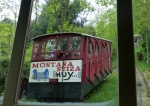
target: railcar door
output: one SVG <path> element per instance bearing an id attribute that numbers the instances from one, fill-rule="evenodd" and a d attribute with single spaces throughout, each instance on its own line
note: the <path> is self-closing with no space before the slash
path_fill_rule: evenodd
<path id="1" fill-rule="evenodd" d="M 95 47 L 95 67 L 96 73 L 95 73 L 98 78 L 100 78 L 100 67 L 99 54 L 99 47 L 97 42 L 96 40 Z"/>
<path id="2" fill-rule="evenodd" d="M 108 46 L 106 42 L 103 44 L 105 45 L 104 48 L 104 70 L 105 70 L 107 74 L 109 74 L 108 67 Z"/>
<path id="3" fill-rule="evenodd" d="M 93 63 L 93 57 L 94 59 L 93 54 L 94 52 L 92 43 L 89 39 L 88 51 L 89 49 L 89 77 L 92 83 L 93 81 L 94 83 L 94 73 L 93 66 L 94 68 Z"/>
<path id="4" fill-rule="evenodd" d="M 104 77 L 104 45 L 102 40 L 101 45 L 101 72 Z"/>
<path id="5" fill-rule="evenodd" d="M 63 69 L 61 69 L 58 71 L 56 72 L 61 72 L 62 75 L 60 79 L 62 98 L 65 99 L 79 99 L 81 94 L 80 95 L 81 85 L 82 67 L 82 61 L 80 57 L 80 43 L 81 37 L 77 36 L 67 36 L 63 35 L 65 36 L 57 36 L 58 41 L 57 44 L 57 60 L 63 61 L 62 62 L 62 66 L 59 67 Z"/>
<path id="6" fill-rule="evenodd" d="M 105 41 L 102 41 L 101 44 L 101 48 L 102 46 L 101 51 L 101 58 L 102 64 L 101 62 L 102 65 L 101 72 L 104 77 L 107 77 L 107 73 L 105 69 L 105 64 L 106 66 L 105 62 L 106 62 L 105 58 L 106 60 L 105 55 L 106 57 L 105 52 L 106 52 Z"/>

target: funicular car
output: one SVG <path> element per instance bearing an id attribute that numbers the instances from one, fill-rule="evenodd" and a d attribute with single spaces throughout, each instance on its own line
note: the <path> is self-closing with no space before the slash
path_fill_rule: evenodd
<path id="1" fill-rule="evenodd" d="M 35 98 L 40 101 L 44 101 L 48 99 L 51 100 L 62 100 L 66 101 L 75 100 L 82 100 L 82 98 L 86 95 L 103 80 L 110 74 L 112 73 L 112 52 L 111 45 L 112 47 L 112 42 L 108 40 L 98 38 L 90 35 L 78 33 L 56 33 L 52 34 L 47 34 L 38 36 L 32 39 L 34 40 L 31 62 L 30 74 L 29 78 L 28 91 L 27 97 L 30 98 Z"/>

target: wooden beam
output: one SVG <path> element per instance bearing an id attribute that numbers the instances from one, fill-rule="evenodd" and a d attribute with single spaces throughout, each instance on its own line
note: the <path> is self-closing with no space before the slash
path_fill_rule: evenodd
<path id="1" fill-rule="evenodd" d="M 19 15 L 18 20 L 16 31 L 13 47 L 12 52 L 9 68 L 8 74 L 7 76 L 5 92 L 4 93 L 3 106 L 13 106 L 14 103 L 15 105 L 16 96 L 17 98 L 18 87 L 17 87 L 19 83 L 20 77 L 20 75 L 22 68 L 24 58 L 24 54 L 26 42 L 26 39 L 28 30 L 29 22 L 31 14 L 32 7 L 33 1 L 34 0 L 22 0 L 21 5 L 20 11 Z"/>
<path id="2" fill-rule="evenodd" d="M 136 76 L 135 67 L 134 50 L 134 45 L 133 28 L 132 10 L 132 0 L 117 0 L 117 12 L 118 36 L 118 54 L 119 72 L 119 106 L 137 106 L 136 93 Z"/>

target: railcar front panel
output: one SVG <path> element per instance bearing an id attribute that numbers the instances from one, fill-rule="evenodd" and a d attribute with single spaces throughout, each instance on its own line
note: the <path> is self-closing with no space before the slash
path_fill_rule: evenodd
<path id="1" fill-rule="evenodd" d="M 45 61 L 35 62 L 31 62 L 30 73 L 29 79 L 29 83 L 33 83 L 50 82 L 54 82 L 52 81 L 59 82 L 81 82 L 82 70 L 82 60 L 61 60 L 59 61 Z"/>

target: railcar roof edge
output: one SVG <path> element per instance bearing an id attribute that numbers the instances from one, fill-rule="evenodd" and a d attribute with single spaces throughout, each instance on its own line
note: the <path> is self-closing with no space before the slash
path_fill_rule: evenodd
<path id="1" fill-rule="evenodd" d="M 111 42 L 113 41 L 109 40 L 97 37 L 83 33 L 73 32 L 61 32 L 59 33 L 53 33 L 40 35 L 37 36 L 32 38 L 32 40 L 36 39 L 40 37 L 43 37 L 49 35 L 56 35 L 59 34 L 57 35 L 66 34 L 77 34 L 82 36 L 91 37 L 99 39 L 104 40 Z"/>

